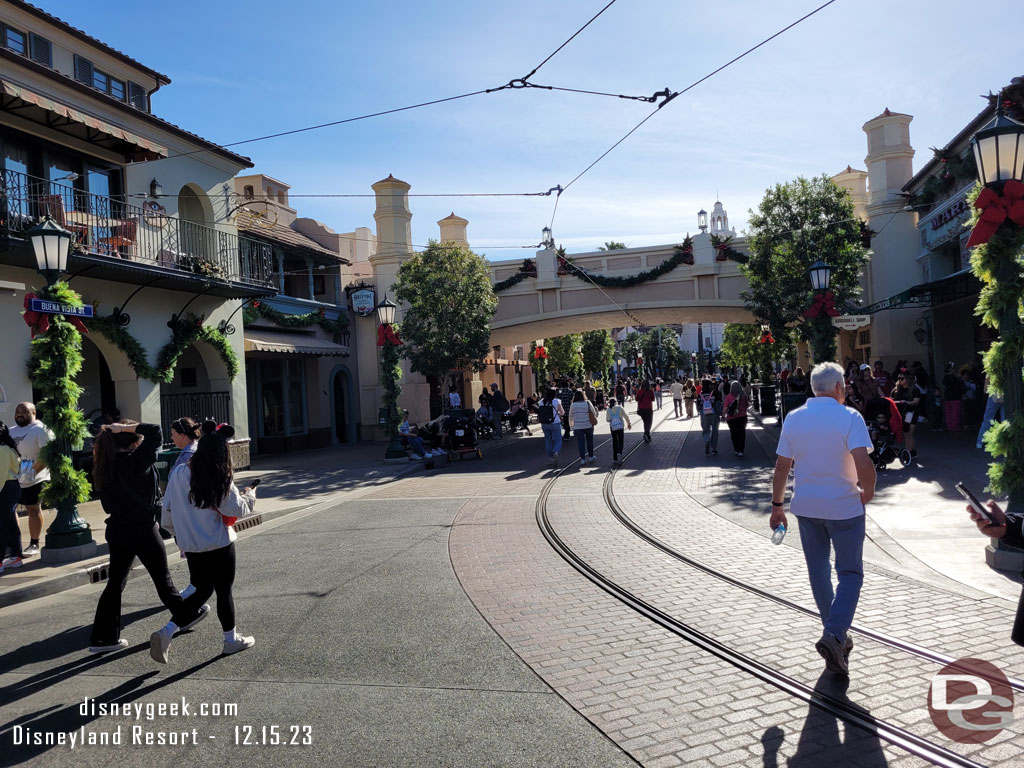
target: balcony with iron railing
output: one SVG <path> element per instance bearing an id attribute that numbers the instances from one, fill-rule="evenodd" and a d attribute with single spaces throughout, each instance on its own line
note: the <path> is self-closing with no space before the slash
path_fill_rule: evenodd
<path id="1" fill-rule="evenodd" d="M 199 283 L 205 284 L 209 293 L 226 296 L 269 295 L 275 292 L 271 247 L 266 244 L 203 224 L 187 221 L 168 214 L 159 205 L 137 206 L 118 198 L 91 194 L 66 183 L 51 181 L 4 169 L 0 178 L 0 237 L 7 243 L 0 243 L 0 261 L 28 266 L 31 260 L 26 257 L 11 259 L 3 255 L 13 253 L 17 244 L 27 246 L 26 232 L 46 215 L 73 234 L 71 265 L 81 262 L 82 269 L 96 270 L 95 276 L 134 282 L 163 281 L 162 287 L 190 291 Z"/>

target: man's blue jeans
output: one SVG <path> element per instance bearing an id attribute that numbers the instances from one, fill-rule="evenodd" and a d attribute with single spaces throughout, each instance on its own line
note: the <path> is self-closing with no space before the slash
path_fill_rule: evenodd
<path id="1" fill-rule="evenodd" d="M 836 520 L 797 516 L 801 540 L 812 591 L 825 631 L 845 641 L 847 631 L 852 624 L 863 581 L 863 543 L 865 536 L 865 515 L 852 518 Z M 835 567 L 838 578 L 838 583 L 834 591 L 831 575 L 830 550 L 835 547 Z"/>
<path id="2" fill-rule="evenodd" d="M 997 402 L 995 398 L 990 395 L 987 401 L 981 426 L 979 430 L 976 444 L 979 448 L 983 446 L 983 439 L 991 425 L 992 421 L 997 418 L 1001 421 L 1005 420 L 1005 408 L 1003 402 Z"/>
<path id="3" fill-rule="evenodd" d="M 541 424 L 544 437 L 546 454 L 550 458 L 554 455 L 560 453 L 562 445 L 562 439 L 561 424 L 557 423 L 549 424 Z"/>

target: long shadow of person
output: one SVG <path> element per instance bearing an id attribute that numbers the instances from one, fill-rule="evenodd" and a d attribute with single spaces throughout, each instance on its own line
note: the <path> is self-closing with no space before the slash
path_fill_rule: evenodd
<path id="1" fill-rule="evenodd" d="M 108 663 L 125 655 L 148 647 L 148 642 L 122 651 L 99 655 L 86 653 L 91 629 L 88 625 L 67 629 L 43 640 L 27 644 L 0 656 L 0 674 L 15 672 L 22 667 L 33 663 L 46 662 L 70 656 L 71 660 L 57 666 L 48 666 L 42 671 L 17 679 L 9 685 L 0 688 L 0 701 L 11 703 L 75 676 L 91 672 Z M 126 625 L 134 621 L 166 611 L 162 605 L 123 614 L 122 623 Z"/>
<path id="2" fill-rule="evenodd" d="M 840 733 L 839 718 L 812 703 L 800 734 L 796 751 L 788 761 L 789 768 L 819 768 L 823 766 L 842 766 L 855 764 L 864 768 L 888 765 L 878 735 L 846 723 Z M 874 722 L 868 710 L 852 702 L 848 697 L 849 678 L 824 671 L 815 685 L 815 691 L 851 707 L 869 721 Z"/>
<path id="3" fill-rule="evenodd" d="M 783 730 L 776 726 L 771 726 L 762 734 L 761 741 L 764 749 L 763 754 L 763 768 L 777 768 L 778 764 L 778 752 L 780 747 L 783 742 L 785 734 Z"/>
<path id="4" fill-rule="evenodd" d="M 81 700 L 56 711 L 54 706 L 49 706 L 32 713 L 21 716 L 0 725 L 0 733 L 7 734 L 17 726 L 42 734 L 75 731 L 97 719 L 99 715 L 89 714 L 81 715 Z M 93 696 L 96 701 L 125 704 L 152 694 L 165 687 L 186 678 L 225 657 L 218 655 L 182 671 L 158 680 L 147 686 L 141 687 L 146 680 L 160 673 L 156 670 L 134 677 L 107 691 Z M 3 757 L 3 765 L 16 765 L 29 762 L 53 748 L 54 744 L 30 744 L 20 747 L 9 747 Z M 112 731 L 116 726 L 100 728 L 103 731 Z"/>

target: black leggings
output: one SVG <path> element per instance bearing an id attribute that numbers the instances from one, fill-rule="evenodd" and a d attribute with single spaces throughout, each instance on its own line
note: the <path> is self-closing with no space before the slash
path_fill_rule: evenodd
<path id="1" fill-rule="evenodd" d="M 653 418 L 653 410 L 649 408 L 644 409 L 638 409 L 637 413 L 640 417 L 643 423 L 645 437 L 650 437 Z"/>
<path id="2" fill-rule="evenodd" d="M 619 458 L 623 452 L 624 440 L 624 430 L 619 429 L 617 430 L 611 430 L 611 434 L 613 446 L 613 457 Z"/>
<path id="3" fill-rule="evenodd" d="M 175 587 L 169 573 L 165 546 L 157 525 L 147 526 L 108 527 L 106 531 L 110 559 L 107 583 L 97 605 L 91 637 L 91 645 L 112 644 L 118 642 L 121 625 L 121 597 L 136 556 L 147 570 L 162 602 L 172 614 L 172 620 L 179 626 L 189 623 L 196 617 L 197 606 L 182 599 Z"/>
<path id="4" fill-rule="evenodd" d="M 215 592 L 217 596 L 217 612 L 222 628 L 225 632 L 235 628 L 235 615 L 232 590 L 236 567 L 235 547 L 233 542 L 226 547 L 206 552 L 187 552 L 186 556 L 193 585 L 196 591 L 189 599 L 202 604 Z"/>
<path id="5" fill-rule="evenodd" d="M 737 417 L 732 419 L 727 420 L 734 451 L 740 453 L 744 452 L 745 445 L 746 417 Z"/>

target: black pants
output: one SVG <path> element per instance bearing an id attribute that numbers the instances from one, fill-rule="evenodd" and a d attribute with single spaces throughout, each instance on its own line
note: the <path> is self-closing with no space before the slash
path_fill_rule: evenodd
<path id="1" fill-rule="evenodd" d="M 226 547 L 206 552 L 187 552 L 186 556 L 195 592 L 189 599 L 197 601 L 200 606 L 215 592 L 217 596 L 217 612 L 222 628 L 225 632 L 235 628 L 235 615 L 232 590 L 236 567 L 235 547 L 233 542 Z"/>
<path id="2" fill-rule="evenodd" d="M 616 459 L 620 458 L 623 452 L 624 440 L 624 431 L 622 428 L 617 430 L 611 430 L 611 434 L 613 446 L 613 457 Z"/>
<path id="3" fill-rule="evenodd" d="M 528 411 L 521 409 L 510 417 L 511 428 L 514 430 L 517 429 L 528 429 L 528 423 L 529 415 Z"/>
<path id="4" fill-rule="evenodd" d="M 646 409 L 638 409 L 637 413 L 640 417 L 643 423 L 645 437 L 649 438 L 651 433 L 651 429 L 653 418 L 653 409 L 648 408 Z"/>
<path id="5" fill-rule="evenodd" d="M 0 560 L 4 557 L 7 550 L 9 549 L 11 557 L 21 557 L 23 553 L 21 539 L 21 532 L 18 524 L 16 508 L 21 492 L 19 482 L 15 479 L 6 482 L 0 489 Z"/>
<path id="6" fill-rule="evenodd" d="M 681 417 L 683 412 L 683 403 L 682 399 L 677 399 L 673 398 L 674 409 L 674 413 L 675 417 Z"/>
<path id="7" fill-rule="evenodd" d="M 740 453 L 744 452 L 745 444 L 746 422 L 746 418 L 737 417 L 732 419 L 727 420 L 734 451 Z"/>
<path id="8" fill-rule="evenodd" d="M 173 621 L 179 626 L 189 623 L 196 618 L 203 601 L 184 601 L 174 586 L 169 572 L 165 546 L 157 526 L 154 522 L 151 526 L 135 526 L 107 528 L 106 533 L 110 558 L 108 580 L 97 606 L 91 637 L 91 645 L 112 644 L 118 642 L 121 625 L 121 596 L 136 556 L 149 573 L 161 600 L 171 613 Z"/>

